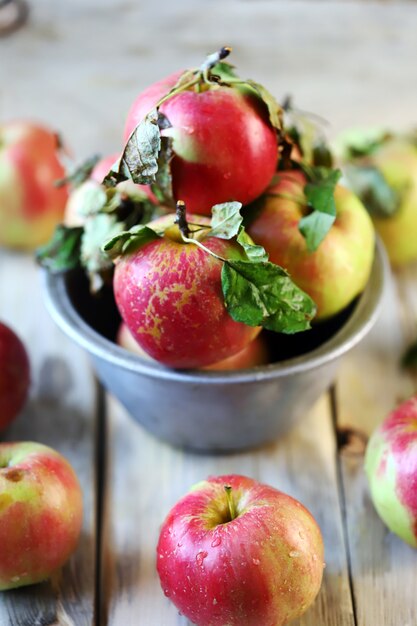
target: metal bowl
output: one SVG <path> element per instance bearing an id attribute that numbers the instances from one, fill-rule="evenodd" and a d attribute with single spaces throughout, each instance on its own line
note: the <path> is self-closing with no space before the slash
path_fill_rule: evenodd
<path id="1" fill-rule="evenodd" d="M 184 371 L 172 370 L 153 362 L 147 361 L 117 346 L 111 339 L 115 334 L 119 319 L 110 288 L 100 299 L 90 296 L 85 279 L 81 273 L 59 275 L 45 274 L 46 301 L 50 314 L 63 331 L 89 353 L 101 382 L 126 408 L 132 417 L 154 435 L 176 446 L 197 451 L 221 452 L 252 448 L 273 440 L 289 429 L 307 412 L 322 393 L 333 383 L 340 358 L 360 341 L 372 327 L 377 318 L 387 266 L 385 254 L 378 244 L 370 279 L 365 290 L 350 308 L 337 318 L 316 325 L 314 329 L 294 336 L 275 336 L 276 344 L 284 343 L 286 348 L 278 357 L 280 361 L 252 369 L 226 372 Z M 288 359 L 288 354 L 298 354 Z"/>

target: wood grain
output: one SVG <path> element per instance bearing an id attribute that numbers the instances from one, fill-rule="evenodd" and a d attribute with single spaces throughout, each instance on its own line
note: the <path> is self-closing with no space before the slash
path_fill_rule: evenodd
<path id="1" fill-rule="evenodd" d="M 0 251 L 0 319 L 11 326 L 24 342 L 29 352 L 32 375 L 30 402 L 1 438 L 7 440 L 34 440 L 50 445 L 67 457 L 76 471 L 83 489 L 84 501 L 84 520 L 81 538 L 77 551 L 64 568 L 48 583 L 6 592 L 0 595 L 0 626 L 91 626 L 94 618 L 95 556 L 96 521 L 95 514 L 95 418 L 96 392 L 93 377 L 84 354 L 56 328 L 44 307 L 40 282 L 40 271 L 29 256 Z"/>

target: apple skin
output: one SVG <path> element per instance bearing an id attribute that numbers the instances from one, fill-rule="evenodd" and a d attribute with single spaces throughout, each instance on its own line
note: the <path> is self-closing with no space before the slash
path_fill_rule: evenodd
<path id="1" fill-rule="evenodd" d="M 300 502 L 274 488 L 237 474 L 210 478 L 196 485 L 172 508 L 162 526 L 157 549 L 157 567 L 162 589 L 183 615 L 200 626 L 280 626 L 303 614 L 315 598 L 320 588 L 323 571 L 323 543 L 320 530 L 314 518 Z M 230 520 L 224 485 L 230 485 L 238 516 Z"/>
<path id="2" fill-rule="evenodd" d="M 302 172 L 281 172 L 281 178 L 278 183 L 268 189 L 259 212 L 247 228 L 249 234 L 256 243 L 262 245 L 268 253 L 271 261 L 287 269 L 296 284 L 312 297 L 318 308 L 316 320 L 329 318 L 344 309 L 364 288 L 370 275 L 374 254 L 374 231 L 370 217 L 360 201 L 351 191 L 338 184 L 335 189 L 336 219 L 330 230 L 315 252 L 309 252 L 304 238 L 298 228 L 299 222 L 306 212 L 306 203 L 303 189 L 307 180 Z"/>
<path id="3" fill-rule="evenodd" d="M 161 134 L 172 137 L 174 154 L 171 165 L 174 200 L 184 200 L 189 212 L 210 216 L 212 205 L 233 200 L 247 204 L 260 195 L 267 187 L 276 170 L 278 155 L 278 145 L 276 132 L 269 122 L 265 106 L 253 95 L 246 91 L 224 87 L 218 87 L 198 92 L 189 90 L 176 95 L 161 105 L 160 112 L 168 118 L 172 128 L 163 130 Z M 155 106 L 160 98 L 166 94 L 176 83 L 182 72 L 178 72 L 147 88 L 134 101 L 127 118 L 125 132 L 126 141 L 134 129 Z"/>
<path id="4" fill-rule="evenodd" d="M 417 148 L 405 139 L 393 138 L 380 146 L 367 160 L 377 167 L 389 185 L 395 190 L 407 187 L 401 204 L 397 212 L 392 217 L 382 217 L 372 216 L 376 231 L 382 239 L 387 250 L 390 261 L 395 266 L 401 266 L 417 260 Z"/>
<path id="5" fill-rule="evenodd" d="M 2 548 L 0 552 L 0 590 L 10 589 L 39 582 L 48 578 L 65 563 L 77 545 L 82 523 L 82 494 L 78 480 L 71 466 L 59 453 L 44 445 L 32 442 L 0 443 L 0 544 Z"/>
<path id="6" fill-rule="evenodd" d="M 24 345 L 17 335 L 7 326 L 0 322 L 0 433 L 10 424 L 19 413 L 25 404 L 28 394 L 30 383 L 30 365 L 27 353 Z"/>
<path id="7" fill-rule="evenodd" d="M 116 263 L 113 282 L 115 298 L 120 314 L 136 341 L 147 354 L 159 362 L 170 367 L 182 369 L 199 368 L 211 364 L 240 352 L 262 330 L 233 320 L 225 308 L 221 285 L 222 262 L 216 259 L 193 244 L 184 244 L 180 238 L 178 228 L 174 225 L 175 215 L 171 214 L 150 223 L 149 227 L 168 228 L 162 238 L 149 242 L 136 251 L 121 257 Z M 215 237 L 207 237 L 204 241 L 205 246 L 223 258 L 238 259 L 244 258 L 244 252 L 236 242 L 219 239 Z M 209 224 L 208 218 L 190 215 L 190 223 Z"/>
<path id="8" fill-rule="evenodd" d="M 266 364 L 269 362 L 268 349 L 262 335 L 259 335 L 247 345 L 239 352 L 232 356 L 202 368 L 202 370 L 215 371 L 228 371 L 246 369 Z M 123 321 L 120 325 L 117 335 L 116 342 L 119 346 L 148 360 L 152 360 L 135 340 L 126 324 Z"/>
<path id="9" fill-rule="evenodd" d="M 371 498 L 379 515 L 390 530 L 410 545 L 417 548 L 417 395 L 399 406 L 384 420 L 371 436 L 367 447 L 365 459 L 365 469 L 369 483 Z"/>
<path id="10" fill-rule="evenodd" d="M 65 176 L 65 170 L 58 158 L 59 147 L 56 134 L 46 128 L 24 121 L 16 121 L 0 125 L 0 245 L 27 250 L 31 250 L 48 241 L 58 223 L 62 221 L 68 196 L 67 186 L 56 187 L 54 183 Z"/>

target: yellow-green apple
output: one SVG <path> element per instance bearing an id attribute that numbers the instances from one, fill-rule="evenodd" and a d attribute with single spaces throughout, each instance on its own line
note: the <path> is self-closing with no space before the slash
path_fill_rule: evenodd
<path id="1" fill-rule="evenodd" d="M 232 356 L 202 368 L 203 370 L 222 371 L 226 371 L 246 369 L 262 365 L 268 363 L 269 357 L 266 342 L 261 333 L 239 352 Z M 132 334 L 126 324 L 122 321 L 118 331 L 116 341 L 118 345 L 129 351 L 134 353 L 143 358 L 150 359 L 146 352 L 140 346 L 135 340 Z"/>
<path id="2" fill-rule="evenodd" d="M 389 414 L 372 435 L 367 446 L 365 461 L 365 468 L 369 483 L 371 497 L 378 514 L 391 531 L 413 547 L 417 547 L 417 395 L 402 404 Z"/>
<path id="3" fill-rule="evenodd" d="M 77 545 L 82 523 L 82 494 L 78 480 L 70 464 L 56 451 L 42 444 L 31 442 L 0 443 L 0 591 L 43 581 L 48 578 L 65 563 Z"/>
<path id="4" fill-rule="evenodd" d="M 272 487 L 240 475 L 227 475 L 210 478 L 194 486 L 170 511 L 162 526 L 157 549 L 157 568 L 162 588 L 165 594 L 188 619 L 201 626 L 281 626 L 303 614 L 314 600 L 320 588 L 323 571 L 323 543 L 320 529 L 310 512 L 298 501 Z"/>
<path id="5" fill-rule="evenodd" d="M 345 164 L 347 177 L 353 189 L 361 198 L 371 215 L 377 232 L 383 240 L 392 264 L 398 266 L 417 260 L 417 143 L 406 136 L 387 136 L 375 144 L 366 155 L 352 158 Z"/>
<path id="6" fill-rule="evenodd" d="M 264 247 L 269 254 L 270 261 L 287 269 L 294 282 L 313 299 L 317 306 L 317 319 L 329 318 L 342 310 L 364 289 L 370 274 L 374 253 L 374 231 L 371 220 L 360 200 L 349 190 L 340 185 L 335 186 L 334 197 L 336 212 L 335 220 L 328 233 L 315 251 L 310 253 L 305 239 L 299 229 L 301 219 L 309 213 L 304 191 L 307 180 L 305 174 L 300 171 L 280 172 L 278 182 L 269 188 L 263 198 L 259 202 L 259 207 L 248 227 L 248 232 L 254 241 Z"/>
<path id="7" fill-rule="evenodd" d="M 182 199 L 190 212 L 209 215 L 213 205 L 233 200 L 245 203 L 251 202 L 266 189 L 276 169 L 278 157 L 278 146 L 277 133 L 268 116 L 268 108 L 259 96 L 259 91 L 242 81 L 237 85 L 231 67 L 224 64 L 204 69 L 201 73 L 177 72 L 145 89 L 135 100 L 128 115 L 125 128 L 126 142 L 134 130 L 160 102 L 159 113 L 165 120 L 160 135 L 172 139 L 173 156 L 169 158 L 173 196 L 175 200 Z M 165 98 L 181 79 L 183 84 L 172 96 Z M 279 107 L 276 103 L 272 105 L 274 117 L 278 119 Z M 210 69 L 223 81 L 214 80 L 208 73 Z"/>
<path id="8" fill-rule="evenodd" d="M 69 191 L 65 185 L 58 187 L 53 183 L 65 176 L 65 170 L 59 159 L 59 142 L 55 133 L 44 127 L 23 121 L 0 124 L 0 245 L 26 249 L 32 249 L 46 242 L 52 234 L 56 225 L 62 220 Z"/>
<path id="9" fill-rule="evenodd" d="M 28 356 L 24 345 L 17 335 L 7 326 L 0 322 L 0 432 L 6 428 L 9 424 L 18 414 L 23 407 L 27 398 L 30 382 L 30 366 Z"/>
<path id="10" fill-rule="evenodd" d="M 122 318 L 137 342 L 147 354 L 162 364 L 176 368 L 200 368 L 231 356 L 239 352 L 259 334 L 261 328 L 246 325 L 231 318 L 225 306 L 222 290 L 221 276 L 223 263 L 194 244 L 184 242 L 179 226 L 174 223 L 176 217 L 172 214 L 151 222 L 149 226 L 157 230 L 163 228 L 163 235 L 152 239 L 139 248 L 121 256 L 116 262 L 113 284 L 116 302 Z M 209 251 L 220 257 L 235 260 L 245 259 L 245 252 L 235 240 L 228 240 L 210 236 L 210 219 L 191 215 L 188 222 L 198 225 L 194 233 Z"/>

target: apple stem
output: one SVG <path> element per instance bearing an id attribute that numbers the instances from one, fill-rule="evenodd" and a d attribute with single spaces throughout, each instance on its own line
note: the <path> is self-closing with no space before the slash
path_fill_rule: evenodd
<path id="1" fill-rule="evenodd" d="M 232 487 L 229 485 L 224 485 L 224 489 L 226 493 L 227 502 L 230 516 L 230 521 L 234 520 L 237 516 L 237 513 L 235 503 L 232 494 Z"/>
<path id="2" fill-rule="evenodd" d="M 176 204 L 176 217 L 174 223 L 177 224 L 181 233 L 184 238 L 188 238 L 190 233 L 188 223 L 186 219 L 186 207 L 185 202 L 179 200 Z"/>

